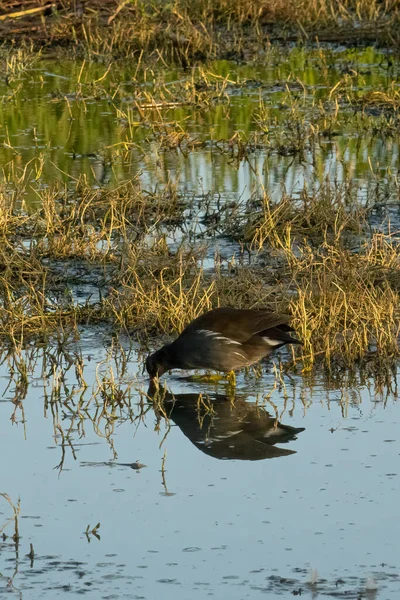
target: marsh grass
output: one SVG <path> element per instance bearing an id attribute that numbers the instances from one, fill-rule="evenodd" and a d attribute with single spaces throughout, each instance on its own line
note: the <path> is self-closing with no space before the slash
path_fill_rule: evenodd
<path id="1" fill-rule="evenodd" d="M 265 0 L 255 3 L 250 0 L 240 0 L 233 3 L 227 0 L 209 1 L 177 0 L 167 3 L 156 0 L 141 0 L 119 3 L 115 0 L 104 2 L 92 0 L 84 5 L 62 3 L 56 10 L 42 14 L 22 16 L 16 24 L 11 17 L 7 23 L 13 23 L 13 27 L 3 27 L 0 31 L 3 39 L 32 39 L 38 44 L 66 45 L 84 52 L 90 57 L 143 55 L 187 65 L 191 60 L 208 58 L 229 53 L 240 57 L 247 53 L 256 53 L 268 43 L 268 38 L 309 40 L 317 37 L 331 41 L 368 39 L 394 45 L 398 42 L 399 11 L 397 1 L 335 0 L 329 3 L 324 0 L 276 0 L 272 2 Z M 13 1 L 4 1 L 2 8 L 5 15 L 13 13 Z"/>
<path id="2" fill-rule="evenodd" d="M 370 229 L 368 218 L 371 209 L 357 201 L 350 183 L 334 188 L 325 184 L 311 195 L 305 188 L 296 204 L 286 197 L 274 205 L 265 193 L 256 222 L 252 214 L 243 227 L 242 235 L 259 254 L 261 259 L 266 252 L 268 265 L 274 264 L 282 289 L 280 296 L 281 306 L 293 315 L 293 323 L 304 345 L 302 359 L 306 370 L 322 359 L 327 366 L 342 362 L 348 365 L 372 352 L 382 355 L 395 356 L 398 352 L 400 308 L 399 299 L 400 272 L 398 232 L 379 233 Z"/>
<path id="3" fill-rule="evenodd" d="M 121 288 L 113 290 L 106 302 L 114 317 L 125 328 L 129 322 L 136 328 L 143 331 L 152 332 L 160 331 L 164 332 L 179 331 L 191 320 L 200 314 L 212 308 L 215 284 L 207 276 L 194 257 L 191 252 L 188 257 L 178 253 L 173 259 L 169 256 L 168 265 L 161 266 L 157 265 L 155 271 L 141 267 L 130 269 L 124 277 Z"/>
<path id="4" fill-rule="evenodd" d="M 12 539 L 15 544 L 16 548 L 18 548 L 20 540 L 19 527 L 19 518 L 21 509 L 20 504 L 20 499 L 15 503 L 8 494 L 4 492 L 1 492 L 0 495 L 10 506 L 12 508 L 13 514 L 0 528 L 0 533 L 3 533 L 3 542 L 7 537 L 3 532 L 4 530 L 9 524 L 14 523 L 14 532 L 12 536 Z M 15 576 L 15 572 L 11 579 L 11 583 L 14 576 Z M 16 572 L 18 568 L 17 566 Z"/>
<path id="5" fill-rule="evenodd" d="M 315 242 L 327 237 L 334 243 L 345 243 L 355 236 L 359 236 L 369 231 L 368 216 L 371 210 L 365 202 L 361 202 L 357 195 L 357 190 L 350 180 L 334 186 L 326 182 L 313 190 L 309 190 L 305 186 L 296 200 L 288 195 L 284 194 L 279 201 L 273 202 L 265 190 L 259 199 L 258 210 L 253 211 L 254 199 L 250 199 L 248 210 L 242 215 L 238 215 L 233 231 L 241 239 L 249 243 L 252 249 L 261 250 L 267 242 L 273 247 L 280 248 L 284 239 L 289 246 L 292 238 L 294 242 L 304 239 L 309 239 Z M 347 236 L 344 240 L 343 234 Z"/>
<path id="6" fill-rule="evenodd" d="M 350 364 L 374 352 L 382 356 L 397 356 L 400 329 L 399 290 L 400 281 L 399 264 L 399 244 L 386 235 L 374 234 L 371 240 L 361 245 L 357 254 L 326 241 L 317 250 L 309 245 L 303 246 L 298 256 L 291 256 L 297 293 L 289 305 L 294 318 L 293 322 L 304 344 L 303 351 L 304 368 L 310 368 L 321 356 L 326 365 L 337 364 Z"/>
<path id="7" fill-rule="evenodd" d="M 69 146 L 69 139 L 75 135 L 78 124 L 90 119 L 94 105 L 104 102 L 113 116 L 90 128 L 93 138 L 102 137 L 101 127 L 112 125 L 109 143 L 102 144 L 91 139 L 82 143 L 82 155 L 72 151 L 72 160 L 86 158 L 92 160 L 85 177 L 101 188 L 104 182 L 95 169 L 106 173 L 114 181 L 121 181 L 121 170 L 125 177 L 132 157 L 140 156 L 144 163 L 162 161 L 161 155 L 171 151 L 186 157 L 195 150 L 203 149 L 212 153 L 226 154 L 235 165 L 262 152 L 267 156 L 295 157 L 304 162 L 312 160 L 317 166 L 328 141 L 339 135 L 349 135 L 348 143 L 353 153 L 356 145 L 355 134 L 359 135 L 358 143 L 366 146 L 381 135 L 395 137 L 398 125 L 397 92 L 390 80 L 381 81 L 379 91 L 365 91 L 370 85 L 365 74 L 338 73 L 338 80 L 332 78 L 333 69 L 348 69 L 345 59 L 336 64 L 327 48 L 309 51 L 299 48 L 285 54 L 295 66 L 311 60 L 319 79 L 310 85 L 307 75 L 300 79 L 288 71 L 285 77 L 272 85 L 230 73 L 218 74 L 212 65 L 194 67 L 176 72 L 176 78 L 171 81 L 164 65 L 153 67 L 143 60 L 131 64 L 127 73 L 117 61 L 98 66 L 85 59 L 72 70 L 68 92 L 51 85 L 48 101 L 36 104 L 37 118 L 41 125 L 31 132 L 31 143 L 36 153 L 21 167 L 21 143 L 15 146 L 20 130 L 7 126 L 2 132 L 4 150 L 2 171 L 4 180 L 14 191 L 16 203 L 24 201 L 24 190 L 30 187 L 30 197 L 40 188 L 36 203 L 41 202 L 43 194 L 42 182 L 55 175 L 74 180 L 69 174 L 69 167 L 57 168 L 59 164 L 65 165 L 65 154 L 54 157 L 51 135 L 43 133 L 56 127 L 64 133 L 59 146 Z M 7 122 L 12 105 L 23 113 L 27 129 L 33 117 L 24 113 L 28 66 L 14 89 L 5 92 L 0 116 Z M 266 54 L 266 63 L 273 64 L 280 61 L 277 49 L 271 47 Z M 8 60 L 14 64 L 18 59 L 18 52 L 10 49 Z M 244 108 L 238 110 L 236 96 L 244 97 Z M 243 126 L 236 128 L 228 125 L 233 120 L 240 120 Z M 254 85 L 259 92 L 259 102 L 254 99 Z M 54 119 L 54 107 L 63 117 Z M 37 184 L 28 186 L 33 177 Z M 208 123 L 211 131 L 204 131 Z M 54 190 L 49 190 L 50 201 Z M 96 121 L 96 111 L 91 120 Z"/>
<path id="8" fill-rule="evenodd" d="M 199 148 L 223 155 L 234 168 L 246 163 L 255 177 L 253 192 L 228 204 L 206 194 L 182 190 L 179 174 L 164 177 L 162 185 L 144 188 L 139 175 L 121 183 L 93 182 L 85 175 L 68 177 L 68 183 L 46 186 L 43 172 L 52 160 L 50 138 L 22 168 L 19 150 L 13 147 L 13 135 L 4 135 L 4 146 L 13 155 L 3 166 L 3 183 L 0 192 L 0 335 L 12 347 L 57 335 L 77 334 L 82 324 L 102 322 L 129 331 L 149 348 L 157 335 L 173 336 L 198 314 L 217 306 L 262 307 L 291 312 L 304 346 L 292 360 L 310 370 L 316 363 L 331 367 L 358 362 L 369 355 L 393 357 L 398 353 L 399 288 L 398 235 L 383 223 L 382 233 L 370 223 L 376 206 L 389 202 L 377 168 L 369 161 L 371 181 L 362 200 L 351 172 L 338 184 L 325 179 L 318 156 L 324 149 L 324 143 L 352 122 L 350 132 L 360 140 L 361 136 L 395 136 L 398 123 L 398 91 L 390 81 L 378 91 L 364 91 L 365 76 L 346 63 L 337 66 L 328 52 L 319 47 L 311 55 L 321 69 L 317 85 L 308 85 L 290 73 L 272 85 L 226 73 L 218 76 L 211 67 L 181 70 L 171 82 L 164 71 L 154 71 L 141 55 L 128 87 L 119 84 L 123 74 L 112 63 L 94 69 L 83 59 L 73 78 L 70 95 L 61 92 L 51 99 L 64 104 L 63 118 L 71 121 L 88 110 L 89 101 L 106 100 L 123 133 L 116 143 L 100 150 L 98 160 L 113 170 L 118 160 L 129 164 L 131 149 L 140 149 L 144 163 L 171 152 L 185 156 Z M 275 201 L 270 197 L 252 159 L 261 150 L 267 159 L 274 154 L 312 163 L 317 183 L 295 195 L 284 193 Z M 253 92 L 259 90 L 249 107 L 237 114 L 250 125 L 245 129 L 224 127 L 225 136 L 197 135 L 198 122 L 230 121 L 234 108 L 233 96 Z M 266 5 L 259 6 L 261 13 L 250 15 L 251 5 L 241 4 L 241 13 L 230 12 L 229 28 L 233 32 L 238 23 L 261 23 L 266 14 Z M 99 385 L 104 401 L 113 404 L 121 397 L 113 381 L 106 379 Z M 237 243 L 230 256 L 209 253 L 219 236 Z M 23 74 L 30 68 L 29 57 L 18 53 L 6 60 L 17 79 L 19 55 Z M 90 292 L 79 296 L 82 270 L 89 276 Z M 175 19 L 183 24 L 191 16 L 175 2 Z M 219 7 L 201 3 L 201 11 L 212 11 L 215 23 L 219 22 Z M 398 198 L 399 185 L 395 174 L 391 178 L 391 197 Z M 294 57 L 306 65 L 309 55 L 298 48 Z M 171 7 L 156 6 L 157 14 L 167 18 Z M 35 203 L 26 203 L 28 191 L 35 193 Z M 341 72 L 334 80 L 329 79 L 333 66 Z M 271 86 L 279 96 L 279 101 L 271 100 Z M 22 90 L 8 102 L 18 104 Z M 269 49 L 268 59 L 277 60 L 277 53 Z M 57 379 L 53 387 L 61 392 L 62 381 Z M 349 14 L 362 8 L 346 5 Z M 378 118 L 368 113 L 368 109 L 378 109 Z M 23 393 L 23 375 L 16 387 Z M 68 175 L 52 162 L 58 174 Z M 185 52 L 188 60 L 191 51 L 188 42 Z M 139 18 L 150 19 L 145 10 Z M 347 141 L 339 150 L 345 154 Z M 149 145 L 154 153 L 148 159 Z"/>
<path id="9" fill-rule="evenodd" d="M 380 233 L 371 229 L 369 223 L 370 206 L 360 202 L 350 180 L 339 186 L 323 185 L 313 191 L 305 189 L 296 199 L 286 195 L 274 203 L 265 192 L 249 200 L 249 205 L 227 213 L 219 223 L 220 230 L 238 239 L 248 250 L 249 261 L 216 258 L 213 267 L 203 267 L 208 245 L 185 240 L 172 251 L 163 231 L 168 222 L 175 227 L 187 205 L 173 184 L 153 194 L 142 190 L 137 180 L 110 190 L 94 190 L 83 181 L 77 181 L 75 192 L 46 189 L 41 194 L 41 209 L 28 213 L 3 197 L 0 260 L 0 334 L 16 346 L 33 337 L 47 339 L 59 330 L 76 331 L 82 323 L 104 321 L 132 332 L 143 341 L 160 332 L 166 335 L 181 331 L 190 320 L 216 306 L 265 307 L 293 314 L 293 323 L 304 345 L 299 355 L 306 370 L 320 362 L 328 366 L 354 363 L 373 352 L 378 356 L 394 356 L 398 353 L 399 317 L 399 245 L 397 232 Z M 77 301 L 69 290 L 73 263 L 90 265 L 102 275 L 97 300 L 88 298 L 83 302 Z M 102 384 L 104 400 L 113 404 L 119 399 L 112 382 Z M 65 268 L 53 268 L 58 260 Z"/>

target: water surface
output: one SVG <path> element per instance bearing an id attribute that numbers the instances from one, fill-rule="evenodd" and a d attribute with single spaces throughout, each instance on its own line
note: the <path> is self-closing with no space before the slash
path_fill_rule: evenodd
<path id="1" fill-rule="evenodd" d="M 318 379 L 309 384 L 298 376 L 286 381 L 286 390 L 275 388 L 271 362 L 266 365 L 262 379 L 240 375 L 233 408 L 223 384 L 192 383 L 178 374 L 168 377 L 167 386 L 176 398 L 173 412 L 167 403 L 168 420 L 156 414 L 144 395 L 149 384 L 136 366 L 133 348 L 128 373 L 119 377 L 116 364 L 107 353 L 111 341 L 98 332 L 92 337 L 83 336 L 77 348 L 82 350 L 85 361 L 84 377 L 89 386 L 82 395 L 73 370 L 57 369 L 56 376 L 43 377 L 43 351 L 35 351 L 37 363 L 30 376 L 28 392 L 20 407 L 12 403 L 16 390 L 11 382 L 1 401 L 2 487 L 14 502 L 21 498 L 18 552 L 11 537 L 3 539 L 1 557 L 2 590 L 26 598 L 78 597 L 83 593 L 99 597 L 153 598 L 157 595 L 178 598 L 213 596 L 219 598 L 287 597 L 301 589 L 304 596 L 365 597 L 365 585 L 377 585 L 372 597 L 397 598 L 400 589 L 397 530 L 399 449 L 397 435 L 399 424 L 398 399 L 391 393 L 378 393 L 370 380 L 354 389 L 343 390 Z M 112 372 L 125 396 L 120 402 L 104 402 L 105 395 L 90 396 L 100 383 L 105 388 Z M 215 413 L 212 419 L 204 408 L 196 411 L 196 398 L 200 392 L 215 400 Z M 283 425 L 301 429 L 297 433 L 277 432 L 275 445 L 273 425 L 276 414 Z M 66 389 L 50 397 L 60 373 L 65 375 Z M 9 504 L 1 501 L 2 523 L 13 515 Z M 10 376 L 4 363 L 0 373 L 3 390 Z M 253 453 L 263 430 L 266 436 L 262 452 Z M 15 525 L 11 522 L 3 532 L 10 537 Z M 98 537 L 88 532 L 99 523 Z M 30 542 L 34 549 L 34 560 L 28 557 Z"/>

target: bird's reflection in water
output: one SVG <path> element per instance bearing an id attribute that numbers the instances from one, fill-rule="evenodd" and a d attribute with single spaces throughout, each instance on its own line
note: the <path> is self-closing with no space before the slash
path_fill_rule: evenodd
<path id="1" fill-rule="evenodd" d="M 220 459 L 230 459 L 254 461 L 291 455 L 297 453 L 293 450 L 279 447 L 275 444 L 282 444 L 295 440 L 298 433 L 302 432 L 305 428 L 298 428 L 283 424 L 269 414 L 264 407 L 249 403 L 241 398 L 236 398 L 233 403 L 227 396 L 220 394 L 204 397 L 191 393 L 172 395 L 167 393 L 164 398 L 164 405 L 166 414 L 181 430 L 188 439 L 200 450 L 210 456 Z M 149 396 L 152 397 L 149 389 Z"/>

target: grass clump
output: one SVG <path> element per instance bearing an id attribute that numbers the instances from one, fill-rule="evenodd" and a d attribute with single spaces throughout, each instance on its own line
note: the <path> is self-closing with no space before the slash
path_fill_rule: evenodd
<path id="1" fill-rule="evenodd" d="M 371 210 L 367 203 L 361 202 L 357 195 L 357 189 L 349 179 L 342 184 L 330 185 L 328 181 L 311 191 L 305 186 L 296 198 L 284 193 L 278 201 L 273 201 L 263 186 L 261 194 L 253 194 L 246 203 L 243 211 L 239 211 L 225 224 L 231 235 L 245 243 L 254 251 L 268 252 L 270 248 L 281 248 L 283 244 L 290 247 L 305 240 L 312 240 L 313 244 L 318 243 L 327 238 L 334 243 L 351 244 L 352 240 L 369 232 L 368 218 Z"/>
<path id="2" fill-rule="evenodd" d="M 382 356 L 394 356 L 398 354 L 400 311 L 400 275 L 399 246 L 397 233 L 383 233 L 371 230 L 369 223 L 370 208 L 356 199 L 351 183 L 333 187 L 326 184 L 310 195 L 305 188 L 296 201 L 286 195 L 274 204 L 265 193 L 257 211 L 240 217 L 234 234 L 245 240 L 257 254 L 253 270 L 277 300 L 279 310 L 288 311 L 293 315 L 293 323 L 304 343 L 302 360 L 306 369 L 322 361 L 326 366 L 349 365 L 373 351 Z"/>
<path id="3" fill-rule="evenodd" d="M 299 254 L 290 258 L 296 293 L 290 303 L 290 310 L 294 317 L 293 322 L 304 344 L 303 353 L 304 364 L 307 369 L 322 359 L 327 366 L 341 365 L 346 366 L 374 352 L 382 356 L 397 356 L 399 351 L 398 344 L 400 329 L 400 277 L 399 244 L 389 237 L 375 232 L 371 240 L 362 244 L 356 253 L 326 241 L 316 250 L 309 245 L 302 247 Z"/>
<path id="4" fill-rule="evenodd" d="M 165 333 L 181 331 L 189 322 L 200 314 L 212 308 L 215 301 L 215 283 L 198 264 L 197 260 L 191 253 L 185 256 L 183 252 L 173 256 L 168 256 L 168 265 L 158 266 L 157 262 L 143 264 L 129 268 L 123 278 L 122 284 L 119 289 L 114 289 L 106 301 L 107 306 L 117 322 L 124 327 L 133 327 L 149 335 L 160 332 Z"/>

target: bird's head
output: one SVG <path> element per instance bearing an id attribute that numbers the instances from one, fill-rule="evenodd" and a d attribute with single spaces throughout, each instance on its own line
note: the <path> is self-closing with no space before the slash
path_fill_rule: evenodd
<path id="1" fill-rule="evenodd" d="M 165 346 L 159 350 L 148 356 L 146 360 L 146 369 L 151 379 L 162 376 L 166 371 L 170 369 L 168 353 Z"/>

